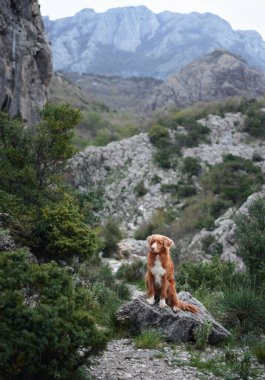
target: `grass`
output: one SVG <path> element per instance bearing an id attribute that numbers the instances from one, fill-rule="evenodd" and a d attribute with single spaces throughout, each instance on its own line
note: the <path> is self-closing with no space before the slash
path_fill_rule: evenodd
<path id="1" fill-rule="evenodd" d="M 154 349 L 162 347 L 163 341 L 162 337 L 160 333 L 153 329 L 144 329 L 139 335 L 134 338 L 134 344 L 136 348 L 145 349 Z"/>

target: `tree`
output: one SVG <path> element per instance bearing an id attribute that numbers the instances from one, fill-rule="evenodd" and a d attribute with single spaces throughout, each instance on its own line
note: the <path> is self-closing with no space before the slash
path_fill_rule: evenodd
<path id="1" fill-rule="evenodd" d="M 92 292 L 76 284 L 66 270 L 53 263 L 39 265 L 28 261 L 26 252 L 22 251 L 15 252 L 1 252 L 0 257 L 0 291 L 1 295 L 0 308 L 0 367 L 1 379 L 18 380 L 40 380 L 67 379 L 74 378 L 74 372 L 87 361 L 90 355 L 100 352 L 106 346 L 106 338 L 102 329 L 98 329 L 92 316 L 94 307 L 96 307 L 94 297 Z"/>

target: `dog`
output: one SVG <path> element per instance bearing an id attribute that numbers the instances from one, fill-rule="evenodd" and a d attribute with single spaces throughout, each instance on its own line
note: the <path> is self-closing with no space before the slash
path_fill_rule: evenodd
<path id="1" fill-rule="evenodd" d="M 157 234 L 147 237 L 148 247 L 149 249 L 147 259 L 147 272 L 145 276 L 145 280 L 147 289 L 147 303 L 151 305 L 155 303 L 156 298 L 160 298 L 159 307 L 163 308 L 169 305 L 175 313 L 180 310 L 188 311 L 194 313 L 198 311 L 198 307 L 184 302 L 179 299 L 176 292 L 174 277 L 174 265 L 170 255 L 170 249 L 174 244 L 172 240 L 165 236 Z"/>

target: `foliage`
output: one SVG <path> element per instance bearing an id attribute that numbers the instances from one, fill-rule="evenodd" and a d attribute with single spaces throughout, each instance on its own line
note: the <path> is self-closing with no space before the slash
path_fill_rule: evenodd
<path id="1" fill-rule="evenodd" d="M 201 168 L 201 166 L 199 162 L 199 160 L 194 157 L 185 157 L 183 161 L 183 173 L 188 175 L 190 176 L 194 176 L 192 175 L 198 176 L 200 172 Z"/>
<path id="2" fill-rule="evenodd" d="M 144 349 L 152 349 L 161 347 L 163 341 L 162 340 L 161 334 L 156 330 L 150 329 L 144 329 L 146 330 L 142 330 L 140 334 L 134 338 L 134 344 L 139 350 L 139 348 Z"/>
<path id="3" fill-rule="evenodd" d="M 138 197 L 141 197 L 148 193 L 148 189 L 145 186 L 143 181 L 141 181 L 134 187 L 134 191 Z"/>
<path id="4" fill-rule="evenodd" d="M 44 254 L 53 259 L 63 259 L 68 261 L 72 259 L 72 257 L 77 256 L 82 260 L 91 256 L 99 249 L 99 241 L 95 232 L 85 221 L 85 219 L 75 198 L 71 197 L 69 194 L 65 193 L 60 201 L 55 204 L 51 203 L 41 209 L 40 217 L 37 223 L 36 232 L 38 242 L 37 243 L 37 247 L 41 247 Z"/>
<path id="5" fill-rule="evenodd" d="M 256 343 L 252 349 L 253 354 L 255 355 L 259 363 L 264 364 L 265 364 L 265 344 L 264 339 L 263 341 Z"/>
<path id="6" fill-rule="evenodd" d="M 240 334 L 245 334 L 250 331 L 254 331 L 258 332 L 261 329 L 265 330 L 264 318 L 264 314 L 265 310 L 264 303 L 262 297 L 256 294 L 254 290 L 247 286 L 243 284 L 239 286 L 229 287 L 224 293 L 224 297 L 222 302 L 222 306 L 224 314 L 223 319 L 227 325 L 232 326 L 238 326 Z"/>
<path id="7" fill-rule="evenodd" d="M 120 230 L 118 222 L 114 220 L 109 220 L 106 225 L 102 228 L 101 235 L 103 242 L 103 251 L 105 256 L 111 256 L 117 249 L 117 244 L 123 237 L 121 230 Z"/>
<path id="8" fill-rule="evenodd" d="M 252 160 L 247 160 L 230 154 L 223 157 L 223 162 L 222 162 L 211 167 L 208 173 L 203 176 L 201 180 L 203 188 L 205 192 L 210 191 L 214 194 L 217 194 L 223 201 L 231 201 L 233 204 L 238 205 L 242 204 L 247 198 L 251 194 L 255 191 L 259 190 L 264 181 L 264 177 L 259 167 L 253 164 Z"/>
<path id="9" fill-rule="evenodd" d="M 90 285 L 89 287 L 93 294 L 94 298 L 97 303 L 98 307 L 94 310 L 93 314 L 95 318 L 107 331 L 109 337 L 113 337 L 117 329 L 115 316 L 118 308 L 122 301 L 130 299 L 130 291 L 126 284 L 116 283 L 115 279 L 109 266 L 102 265 L 98 257 L 94 256 L 89 261 L 82 263 L 78 271 L 78 275 L 80 276 L 81 280 Z"/>
<path id="10" fill-rule="evenodd" d="M 146 271 L 146 265 L 141 261 L 137 261 L 131 264 L 122 264 L 118 270 L 116 274 L 116 278 L 124 280 L 130 282 L 139 281 L 137 280 L 142 280 Z"/>
<path id="11" fill-rule="evenodd" d="M 179 273 L 177 277 L 177 282 L 180 286 L 188 284 L 191 289 L 195 290 L 203 286 L 205 288 L 209 290 L 223 290 L 224 284 L 226 284 L 229 278 L 235 278 L 235 267 L 233 263 L 220 260 L 220 257 L 214 256 L 212 260 L 208 262 L 182 262 L 179 267 Z"/>
<path id="12" fill-rule="evenodd" d="M 73 280 L 65 269 L 59 267 L 54 263 L 40 265 L 28 262 L 25 251 L 0 253 L 0 289 L 1 293 L 0 332 L 1 341 L 0 348 L 0 372 L 4 378 L 13 379 L 63 379 L 70 378 L 78 367 L 85 363 L 90 355 L 98 352 L 105 347 L 106 339 L 103 332 L 97 328 L 92 315 L 95 304 L 92 292 L 74 284 Z"/>
<path id="13" fill-rule="evenodd" d="M 247 112 L 247 116 L 245 120 L 244 127 L 244 131 L 248 133 L 252 136 L 256 138 L 258 138 L 265 139 L 265 113 L 263 109 L 257 109 L 253 108 L 255 109 L 251 109 Z"/>
<path id="14" fill-rule="evenodd" d="M 264 293 L 265 291 L 265 198 L 260 198 L 255 201 L 249 206 L 247 215 L 243 214 L 237 218 L 236 222 L 237 226 L 236 231 L 236 235 L 238 244 L 238 248 L 237 252 L 242 258 L 247 267 L 251 277 L 252 285 L 260 291 Z"/>
<path id="15" fill-rule="evenodd" d="M 204 323 L 201 327 L 196 327 L 198 328 L 194 329 L 194 335 L 196 343 L 195 342 L 195 347 L 200 350 L 205 350 L 205 349 L 207 345 L 208 339 L 212 330 L 212 322 L 207 320 Z"/>

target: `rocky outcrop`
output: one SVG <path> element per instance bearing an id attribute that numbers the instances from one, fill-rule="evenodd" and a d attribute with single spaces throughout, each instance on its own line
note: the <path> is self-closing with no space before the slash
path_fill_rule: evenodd
<path id="1" fill-rule="evenodd" d="M 122 228 L 131 236 L 137 227 L 143 223 L 149 221 L 154 211 L 165 207 L 166 202 L 170 195 L 162 193 L 161 188 L 161 184 L 175 184 L 178 179 L 178 172 L 171 170 L 166 171 L 156 166 L 153 160 L 153 156 L 155 149 L 149 140 L 148 135 L 143 133 L 118 142 L 114 142 L 102 147 L 90 147 L 77 155 L 71 161 L 69 169 L 72 183 L 82 191 L 88 188 L 104 188 L 104 209 L 100 214 L 103 218 L 110 217 L 120 220 Z"/>
<path id="2" fill-rule="evenodd" d="M 217 50 L 212 53 L 197 59 L 183 69 L 176 75 L 171 76 L 159 87 L 155 89 L 155 92 L 145 107 L 146 111 L 150 113 L 157 109 L 176 107 L 185 107 L 196 102 L 206 102 L 219 99 L 223 99 L 233 96 L 238 96 L 257 97 L 265 94 L 265 75 L 261 72 L 251 67 L 239 57 L 223 50 Z"/>
<path id="3" fill-rule="evenodd" d="M 210 254 L 206 255 L 204 244 L 205 239 L 211 239 L 215 244 L 218 243 L 221 249 L 221 259 L 227 261 L 234 262 L 238 271 L 244 271 L 246 268 L 241 258 L 236 255 L 237 248 L 235 233 L 236 226 L 235 222 L 235 218 L 241 214 L 247 214 L 249 206 L 257 199 L 265 197 L 265 184 L 261 191 L 254 193 L 250 196 L 248 198 L 238 210 L 231 208 L 222 216 L 215 221 L 215 227 L 212 231 L 202 230 L 199 233 L 195 234 L 191 242 L 187 245 L 183 244 L 181 251 L 182 257 L 188 256 L 196 258 L 196 260 L 203 259 L 210 259 L 212 258 Z"/>
<path id="4" fill-rule="evenodd" d="M 103 13 L 97 13 L 91 9 L 85 9 L 73 16 L 53 21 L 46 17 L 44 19 L 46 30 L 52 43 L 54 62 L 56 70 L 130 77 L 135 76 L 163 78 L 177 72 L 195 59 L 218 48 L 226 49 L 243 57 L 249 64 L 265 70 L 265 43 L 257 32 L 251 31 L 234 31 L 226 21 L 215 15 L 208 13 L 202 14 L 193 12 L 189 14 L 172 13 L 167 11 L 156 15 L 144 6 L 128 7 L 111 9 Z"/>
<path id="5" fill-rule="evenodd" d="M 0 111 L 8 112 L 10 116 L 20 116 L 25 121 L 32 125 L 37 119 L 36 108 L 42 108 L 46 101 L 46 92 L 52 73 L 51 50 L 45 35 L 39 8 L 39 4 L 37 0 L 2 0 L 0 11 Z"/>
<path id="6" fill-rule="evenodd" d="M 233 114 L 228 112 L 224 117 L 222 117 L 215 115 L 210 115 L 206 118 L 199 121 L 203 125 L 207 126 L 211 130 L 209 143 L 205 143 L 193 148 L 189 148 L 183 149 L 183 157 L 195 157 L 199 160 L 212 165 L 223 161 L 223 155 L 230 154 L 251 160 L 255 155 L 260 157 L 260 161 L 257 163 L 265 174 L 265 142 L 262 140 L 251 140 L 248 134 L 243 132 L 244 122 L 244 116 L 240 113 Z"/>
<path id="7" fill-rule="evenodd" d="M 179 298 L 184 301 L 198 306 L 199 312 L 195 314 L 183 311 L 179 311 L 178 313 L 174 313 L 171 308 L 167 307 L 163 309 L 159 308 L 158 304 L 151 306 L 147 303 L 145 297 L 136 298 L 122 306 L 120 310 L 117 313 L 117 318 L 118 322 L 127 324 L 136 331 L 140 331 L 145 328 L 153 328 L 160 332 L 165 339 L 172 342 L 189 342 L 195 340 L 195 330 L 203 327 L 207 323 L 211 324 L 211 331 L 208 339 L 210 344 L 216 344 L 224 340 L 229 336 L 229 332 L 215 320 L 202 304 L 194 298 L 187 292 L 179 292 Z"/>

